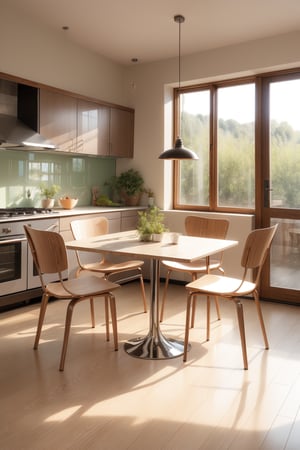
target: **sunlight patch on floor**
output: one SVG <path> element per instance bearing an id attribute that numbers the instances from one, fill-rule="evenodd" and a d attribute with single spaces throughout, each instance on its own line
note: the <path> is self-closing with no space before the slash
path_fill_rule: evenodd
<path id="1" fill-rule="evenodd" d="M 14 333 L 3 336 L 4 339 L 24 339 L 24 337 L 28 337 L 35 336 L 37 330 L 36 326 L 26 329 L 22 329 L 22 331 L 18 331 Z M 48 325 L 43 325 L 42 333 L 44 334 L 47 331 L 62 325 L 58 323 L 53 323 Z"/>
<path id="2" fill-rule="evenodd" d="M 78 405 L 76 406 L 70 407 L 56 413 L 52 415 L 45 419 L 45 421 L 46 423 L 51 422 L 62 422 L 67 420 L 75 414 L 82 406 L 83 405 Z"/>

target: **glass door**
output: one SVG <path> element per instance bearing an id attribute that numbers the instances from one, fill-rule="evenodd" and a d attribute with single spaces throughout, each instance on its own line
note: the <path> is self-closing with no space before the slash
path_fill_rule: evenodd
<path id="1" fill-rule="evenodd" d="M 264 79 L 264 96 L 262 106 L 263 127 L 262 134 L 262 181 L 263 189 L 261 202 L 262 208 L 262 221 L 264 227 L 278 223 L 279 227 L 272 246 L 269 259 L 262 277 L 261 293 L 264 297 L 285 301 L 291 303 L 300 303 L 300 73 L 287 76 L 280 76 Z"/>

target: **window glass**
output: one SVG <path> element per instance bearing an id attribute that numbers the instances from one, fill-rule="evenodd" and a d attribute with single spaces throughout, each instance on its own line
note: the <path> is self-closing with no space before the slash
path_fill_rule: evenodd
<path id="1" fill-rule="evenodd" d="M 255 196 L 255 85 L 253 83 L 240 85 L 218 88 L 217 93 L 217 173 L 218 182 L 217 189 L 218 206 L 224 207 L 245 208 L 254 208 Z"/>
<path id="2" fill-rule="evenodd" d="M 275 82 L 270 83 L 270 123 L 269 127 L 270 141 L 270 169 L 271 193 L 271 207 L 284 208 L 300 208 L 300 102 L 300 79 Z"/>
<path id="3" fill-rule="evenodd" d="M 181 127 L 180 133 L 185 147 L 195 151 L 200 160 L 182 161 L 180 163 L 178 181 L 178 200 L 180 204 L 189 205 L 196 205 L 207 206 L 209 203 L 209 141 L 210 100 L 210 94 L 209 90 L 204 90 L 200 91 L 184 93 L 180 95 L 181 105 L 181 119 L 180 123 Z"/>
<path id="4" fill-rule="evenodd" d="M 183 140 L 184 146 L 191 149 L 197 153 L 199 160 L 181 161 L 177 166 L 177 197 L 174 202 L 180 206 L 191 206 L 214 210 L 220 208 L 253 210 L 255 206 L 255 82 L 244 83 L 238 82 L 240 84 L 223 86 L 212 85 L 208 88 L 184 92 L 180 93 L 180 134 Z M 210 105 L 214 105 L 212 111 Z"/>

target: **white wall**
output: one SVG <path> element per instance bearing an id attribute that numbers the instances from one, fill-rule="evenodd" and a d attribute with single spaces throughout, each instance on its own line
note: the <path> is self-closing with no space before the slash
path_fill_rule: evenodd
<path id="1" fill-rule="evenodd" d="M 143 173 L 146 182 L 154 191 L 157 203 L 160 207 L 168 209 L 170 205 L 172 179 L 170 173 L 171 162 L 158 160 L 158 156 L 164 149 L 172 145 L 172 97 L 170 97 L 170 86 L 178 86 L 178 59 L 171 59 L 153 64 L 137 65 L 127 68 L 127 74 L 128 80 L 127 85 L 131 87 L 131 96 L 135 111 L 135 154 L 134 161 L 119 161 L 117 167 L 119 172 L 133 165 Z M 300 31 L 276 37 L 218 49 L 207 52 L 182 57 L 181 65 L 182 69 L 181 84 L 201 82 L 249 75 L 292 67 L 300 67 L 300 54 L 299 49 Z M 168 169 L 167 174 L 164 178 L 164 169 Z"/>
<path id="2" fill-rule="evenodd" d="M 123 67 L 75 45 L 68 41 L 68 35 L 62 30 L 48 29 L 15 10 L 11 6 L 1 5 L 0 13 L 1 17 L 0 36 L 0 72 L 5 73 L 58 88 L 121 105 L 130 106 L 129 90 L 126 88 Z"/>

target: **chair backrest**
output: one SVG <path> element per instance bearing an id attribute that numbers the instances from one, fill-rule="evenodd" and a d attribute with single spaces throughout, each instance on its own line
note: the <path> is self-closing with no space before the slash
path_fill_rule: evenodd
<path id="1" fill-rule="evenodd" d="M 195 216 L 187 216 L 185 220 L 185 226 L 186 234 L 190 236 L 203 237 L 213 238 L 220 239 L 225 239 L 227 234 L 229 224 L 229 220 L 221 219 L 207 218 Z"/>
<path id="2" fill-rule="evenodd" d="M 105 217 L 97 217 L 95 218 L 81 219 L 72 221 L 70 225 L 73 236 L 75 240 L 79 240 L 96 236 L 102 235 L 108 233 L 109 227 L 108 219 Z"/>
<path id="3" fill-rule="evenodd" d="M 267 256 L 277 229 L 279 224 L 275 224 L 275 225 L 271 227 L 253 230 L 248 236 L 245 244 L 241 260 L 241 264 L 245 270 L 245 274 L 248 269 L 257 269 L 256 280 L 257 284 L 261 274 L 263 265 Z"/>
<path id="4" fill-rule="evenodd" d="M 62 272 L 68 269 L 68 263 L 67 254 L 64 241 L 60 234 L 52 231 L 38 230 L 24 224 L 24 228 L 36 268 L 41 278 L 42 283 L 44 286 L 43 274 L 50 274 L 57 273 L 60 279 Z"/>

